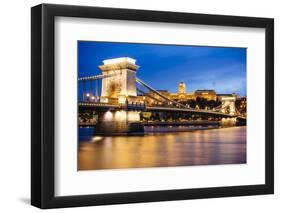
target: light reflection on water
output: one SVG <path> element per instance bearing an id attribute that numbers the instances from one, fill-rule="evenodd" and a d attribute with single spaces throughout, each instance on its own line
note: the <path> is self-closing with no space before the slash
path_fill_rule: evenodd
<path id="1" fill-rule="evenodd" d="M 160 167 L 177 166 L 204 165 L 227 164 L 237 164 L 246 163 L 246 127 L 235 127 L 206 130 L 200 130 L 185 132 L 152 133 L 150 127 L 147 127 L 145 132 L 150 132 L 143 136 L 130 136 L 90 137 L 93 133 L 93 129 L 89 129 L 81 128 L 79 138 L 78 169 L 81 170 L 106 169 L 131 168 Z"/>

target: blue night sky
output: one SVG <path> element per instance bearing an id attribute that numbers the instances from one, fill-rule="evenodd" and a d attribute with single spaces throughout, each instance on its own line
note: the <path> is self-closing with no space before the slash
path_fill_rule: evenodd
<path id="1" fill-rule="evenodd" d="M 103 64 L 102 61 L 106 59 L 121 57 L 130 57 L 136 59 L 136 64 L 140 66 L 137 72 L 138 77 L 156 89 L 161 90 L 166 89 L 172 92 L 177 92 L 178 84 L 182 81 L 186 83 L 188 93 L 200 89 L 213 89 L 220 93 L 236 93 L 242 96 L 246 96 L 246 48 L 235 48 L 192 46 L 164 45 L 152 44 L 117 43 L 107 42 L 78 41 L 78 73 L 79 77 L 102 74 L 98 67 Z"/>

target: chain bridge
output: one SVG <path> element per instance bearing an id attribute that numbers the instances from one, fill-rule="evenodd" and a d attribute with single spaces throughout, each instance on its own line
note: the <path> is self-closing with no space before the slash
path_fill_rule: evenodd
<path id="1" fill-rule="evenodd" d="M 160 92 L 140 78 L 136 75 L 139 67 L 132 58 L 116 58 L 103 61 L 103 65 L 99 65 L 99 69 L 103 72 L 100 74 L 78 78 L 79 84 L 81 88 L 80 92 L 82 93 L 81 97 L 78 103 L 79 111 L 90 110 L 98 112 L 98 121 L 95 126 L 95 130 L 97 134 L 114 134 L 136 132 L 142 132 L 144 125 L 140 118 L 140 114 L 145 112 L 156 113 L 177 113 L 185 115 L 187 114 L 208 116 L 218 118 L 221 120 L 227 120 L 236 121 L 237 119 L 246 121 L 246 118 L 239 112 L 235 106 L 235 98 L 231 97 L 226 97 L 221 100 L 221 105 L 209 109 L 191 108 L 188 104 L 184 104 L 179 101 L 174 100 Z M 153 100 L 153 103 L 146 101 L 147 98 Z M 145 89 L 149 92 L 144 92 Z"/>

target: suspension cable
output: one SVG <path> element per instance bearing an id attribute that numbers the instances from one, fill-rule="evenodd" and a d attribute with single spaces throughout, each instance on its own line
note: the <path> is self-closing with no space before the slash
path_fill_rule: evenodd
<path id="1" fill-rule="evenodd" d="M 137 88 L 137 91 L 143 94 L 144 95 L 148 96 L 149 98 L 153 99 L 158 102 L 161 102 L 162 104 L 163 101 L 156 98 L 148 94 L 141 90 L 142 89 Z"/>
<path id="2" fill-rule="evenodd" d="M 163 95 L 153 88 L 138 78 L 136 78 L 136 82 L 140 83 L 142 85 L 148 89 L 155 93 L 164 99 L 165 99 L 173 103 L 175 103 L 175 104 L 184 108 L 189 108 L 184 105 L 178 102 L 168 98 L 169 97 L 167 97 Z"/>

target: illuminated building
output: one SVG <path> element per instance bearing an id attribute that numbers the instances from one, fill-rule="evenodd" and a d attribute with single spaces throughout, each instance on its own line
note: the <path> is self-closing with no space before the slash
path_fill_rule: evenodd
<path id="1" fill-rule="evenodd" d="M 187 88 L 185 83 L 184 82 L 180 82 L 178 86 L 178 92 L 176 93 L 171 93 L 167 90 L 156 90 L 164 96 L 172 100 L 180 102 L 185 102 L 191 100 L 195 100 L 198 98 L 205 99 L 208 101 L 217 101 L 218 96 L 215 90 L 197 90 L 194 92 L 187 92 Z M 142 103 L 146 102 L 146 103 L 151 105 L 155 104 L 159 104 L 164 103 L 162 104 L 167 104 L 168 101 L 160 97 L 156 94 L 152 92 L 147 92 L 149 93 L 144 94 L 140 97 L 138 96 L 136 101 Z"/>
<path id="2" fill-rule="evenodd" d="M 195 101 L 199 99 L 204 99 L 208 101 L 216 101 L 223 102 L 223 104 L 228 106 L 229 110 L 233 113 L 234 107 L 233 103 L 235 103 L 238 98 L 237 94 L 234 93 L 230 94 L 217 94 L 215 90 L 196 90 L 193 92 L 187 92 L 187 88 L 185 83 L 184 82 L 180 82 L 178 86 L 178 92 L 176 93 L 171 93 L 167 90 L 157 90 L 160 94 L 172 100 L 179 102 L 187 102 L 191 100 Z M 168 105 L 172 104 L 172 103 L 156 94 L 153 92 L 150 92 L 140 95 L 137 96 L 136 102 L 144 104 L 145 103 L 148 105 Z M 241 106 L 245 108 L 246 104 L 243 102 L 247 102 L 245 100 L 240 104 L 242 104 Z"/>
<path id="3" fill-rule="evenodd" d="M 178 94 L 186 94 L 186 86 L 184 82 L 180 82 L 178 89 Z"/>
<path id="4" fill-rule="evenodd" d="M 215 91 L 213 90 L 197 90 L 194 92 L 189 92 L 189 94 L 186 90 L 186 84 L 183 82 L 181 82 L 178 87 L 178 93 L 171 93 L 169 97 L 174 100 L 182 102 L 190 100 L 196 100 L 197 98 L 201 98 L 205 99 L 209 101 L 212 100 L 216 101 L 217 99 L 217 95 Z"/>
<path id="5" fill-rule="evenodd" d="M 195 100 L 194 93 L 188 93 L 186 88 L 186 84 L 184 82 L 180 82 L 179 86 L 178 87 L 178 93 L 170 93 L 169 96 L 170 99 L 181 102 L 189 100 Z"/>
<path id="6" fill-rule="evenodd" d="M 215 91 L 216 90 L 196 90 L 194 93 L 195 98 L 201 98 L 205 99 L 209 101 L 211 100 L 216 101 L 217 99 L 217 95 Z"/>

